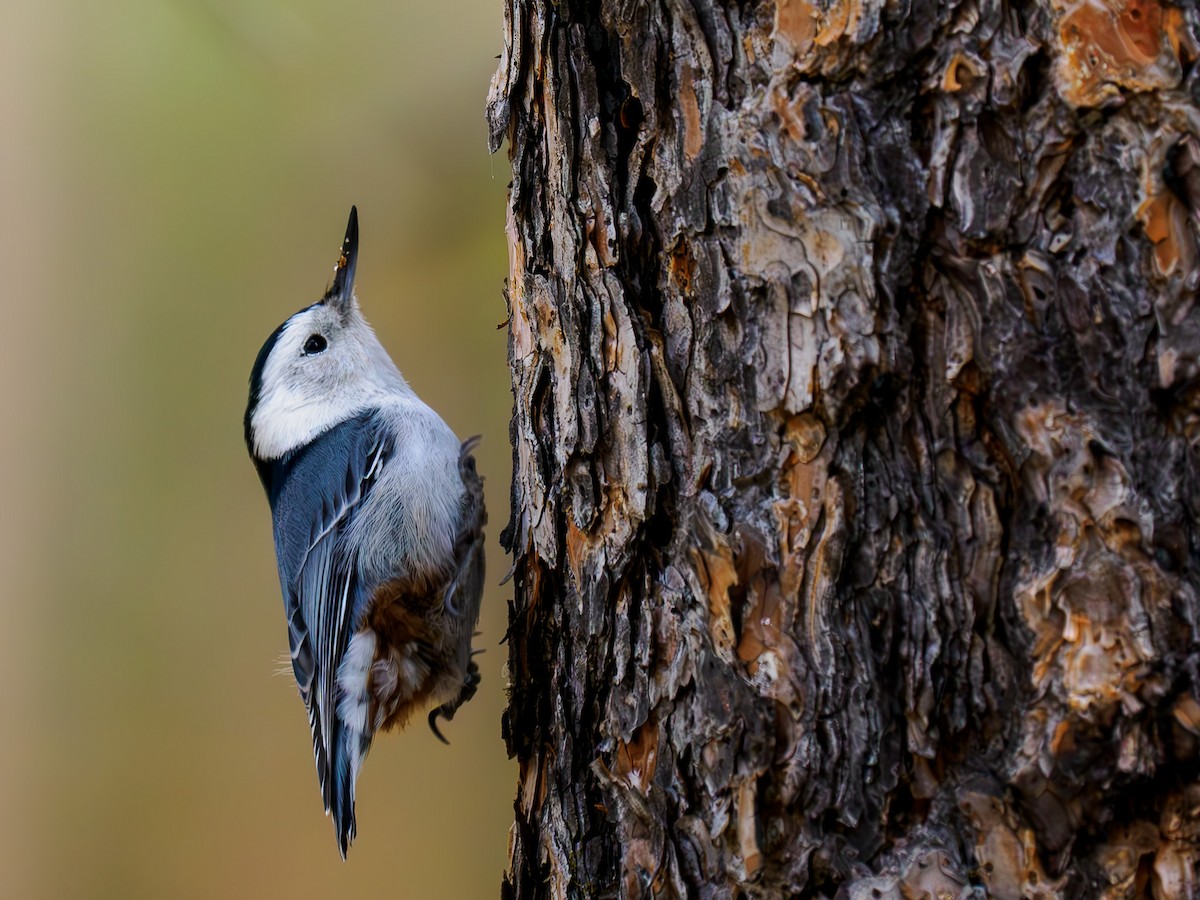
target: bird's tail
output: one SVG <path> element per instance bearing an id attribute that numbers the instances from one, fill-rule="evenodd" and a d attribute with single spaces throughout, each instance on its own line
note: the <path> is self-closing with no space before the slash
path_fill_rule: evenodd
<path id="1" fill-rule="evenodd" d="M 339 700 L 337 710 L 337 725 L 330 765 L 332 779 L 328 811 L 333 820 L 340 852 L 344 859 L 356 832 L 355 807 L 355 786 L 362 763 L 369 749 L 374 729 L 370 717 L 371 700 L 368 675 L 376 651 L 376 638 L 372 629 L 365 629 L 351 637 L 338 672 Z"/>
<path id="2" fill-rule="evenodd" d="M 339 746 L 335 747 L 333 768 L 331 805 L 329 811 L 333 821 L 339 851 L 343 860 L 347 858 L 347 852 L 356 835 L 355 802 L 355 790 L 356 772 L 351 763 L 350 755 Z M 344 745 L 350 736 L 345 734 L 343 730 L 339 735 L 338 745 Z"/>

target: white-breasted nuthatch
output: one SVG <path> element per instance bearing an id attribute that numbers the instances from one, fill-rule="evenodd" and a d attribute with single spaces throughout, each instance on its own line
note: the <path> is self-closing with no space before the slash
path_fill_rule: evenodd
<path id="1" fill-rule="evenodd" d="M 358 246 L 357 211 L 353 207 L 332 283 L 321 300 L 291 316 L 266 340 L 253 366 L 244 423 L 246 443 L 269 499 L 294 675 L 307 708 L 325 811 L 332 816 L 342 858 L 355 834 L 355 782 L 376 731 L 402 725 L 415 710 L 433 707 L 427 720 L 438 738 L 437 716 L 448 719 L 474 694 L 480 678 L 471 651 L 484 575 L 483 526 L 486 520 L 481 481 L 471 452 L 478 438 L 461 443 L 445 422 L 412 391 L 362 315 L 353 292 Z"/>

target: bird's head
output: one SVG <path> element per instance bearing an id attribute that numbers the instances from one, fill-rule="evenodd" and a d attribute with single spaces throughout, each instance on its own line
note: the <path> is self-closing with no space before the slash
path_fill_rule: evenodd
<path id="1" fill-rule="evenodd" d="M 322 299 L 292 315 L 270 335 L 258 354 L 251 373 L 249 400 L 245 416 L 245 438 L 252 457 L 264 461 L 277 459 L 311 441 L 314 437 L 389 397 L 410 390 L 363 316 L 353 291 L 358 252 L 358 222 L 356 208 L 352 207 L 342 248 L 336 264 L 333 280 Z"/>

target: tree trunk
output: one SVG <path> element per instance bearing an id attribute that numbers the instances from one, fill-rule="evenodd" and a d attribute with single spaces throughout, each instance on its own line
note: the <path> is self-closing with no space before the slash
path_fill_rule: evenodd
<path id="1" fill-rule="evenodd" d="M 488 103 L 493 147 L 510 140 L 510 358 L 514 395 L 512 517 L 503 539 L 514 557 L 505 738 L 520 770 L 506 897 L 1182 897 L 1194 894 L 1200 846 L 1200 603 L 1197 448 L 1200 405 L 1197 214 L 1200 209 L 1200 120 L 1196 9 L 1153 0 L 782 0 L 771 2 L 508 0 L 506 46 Z"/>

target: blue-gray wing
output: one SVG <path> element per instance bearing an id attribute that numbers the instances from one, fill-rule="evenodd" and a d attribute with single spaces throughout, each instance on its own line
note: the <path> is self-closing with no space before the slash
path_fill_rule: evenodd
<path id="1" fill-rule="evenodd" d="M 346 780 L 340 770 L 348 766 L 337 716 L 337 670 L 345 650 L 352 624 L 367 604 L 371 586 L 360 584 L 356 555 L 343 538 L 359 506 L 372 489 L 392 448 L 389 434 L 370 413 L 336 425 L 295 454 L 275 464 L 285 469 L 272 473 L 268 493 L 272 506 L 278 566 L 287 617 L 290 649 L 295 677 L 308 711 L 318 772 L 325 806 L 340 822 L 349 819 L 352 837 L 352 809 L 341 809 L 348 799 L 336 786 Z"/>

